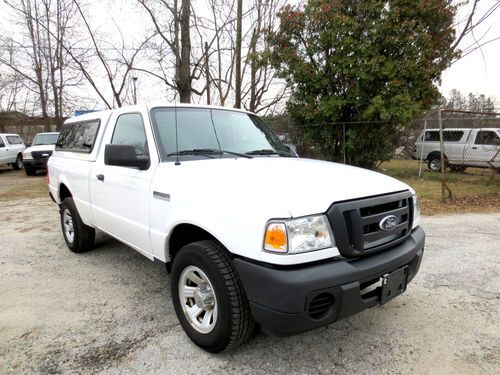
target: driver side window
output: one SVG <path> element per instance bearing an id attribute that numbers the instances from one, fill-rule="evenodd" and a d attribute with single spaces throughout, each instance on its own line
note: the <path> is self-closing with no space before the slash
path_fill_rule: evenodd
<path id="1" fill-rule="evenodd" d="M 6 147 L 5 146 L 5 144 L 2 138 L 0 136 L 0 148 Z"/>
<path id="2" fill-rule="evenodd" d="M 496 145 L 498 141 L 499 137 L 498 136 L 495 132 L 491 131 L 479 131 L 476 138 L 475 144 L 486 145 Z"/>
<path id="3" fill-rule="evenodd" d="M 137 155 L 149 155 L 146 135 L 141 114 L 137 113 L 132 113 L 130 114 L 124 114 L 118 117 L 112 138 L 111 143 L 112 144 L 130 145 L 134 146 Z"/>

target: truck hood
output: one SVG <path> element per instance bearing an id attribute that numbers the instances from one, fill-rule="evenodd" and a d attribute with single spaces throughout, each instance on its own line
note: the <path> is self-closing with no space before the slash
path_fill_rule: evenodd
<path id="1" fill-rule="evenodd" d="M 413 190 L 407 185 L 389 176 L 361 168 L 335 163 L 310 159 L 273 157 L 256 157 L 252 159 L 245 158 L 192 161 L 182 162 L 180 166 L 175 166 L 178 181 L 193 181 L 186 190 L 186 184 L 173 184 L 183 190 L 182 193 L 200 197 L 200 182 L 204 199 L 222 197 L 229 204 L 237 204 L 238 208 L 258 209 L 257 205 L 282 211 L 286 209 L 292 218 L 324 212 L 335 202 L 405 190 Z M 196 176 L 197 183 L 192 179 Z"/>
<path id="2" fill-rule="evenodd" d="M 27 148 L 26 148 L 25 152 L 31 152 L 36 151 L 34 152 L 45 151 L 54 151 L 55 145 L 37 145 L 35 146 L 31 146 Z"/>

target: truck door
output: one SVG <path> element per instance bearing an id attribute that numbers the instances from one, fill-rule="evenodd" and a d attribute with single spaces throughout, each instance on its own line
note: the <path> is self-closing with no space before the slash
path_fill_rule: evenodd
<path id="1" fill-rule="evenodd" d="M 118 111 L 110 120 L 110 126 L 106 130 L 96 163 L 90 173 L 90 184 L 91 204 L 94 221 L 99 228 L 127 243 L 145 255 L 151 255 L 149 236 L 149 227 L 150 185 L 158 160 L 150 127 L 144 125 L 148 114 L 139 112 L 129 113 Z M 104 152 L 106 144 L 125 144 L 134 146 L 137 154 L 149 155 L 151 161 L 148 169 L 142 170 L 132 167 L 126 167 L 105 165 Z"/>
<path id="2" fill-rule="evenodd" d="M 499 152 L 500 146 L 500 136 L 494 129 L 480 129 L 476 131 L 475 137 L 467 144 L 464 159 L 467 165 L 482 167 L 491 167 L 490 163 L 493 159 L 493 164 L 496 168 L 500 167 L 500 156 Z"/>

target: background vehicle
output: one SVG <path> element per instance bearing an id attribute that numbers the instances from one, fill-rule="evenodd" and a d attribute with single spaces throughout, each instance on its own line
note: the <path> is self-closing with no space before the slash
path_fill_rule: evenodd
<path id="1" fill-rule="evenodd" d="M 446 165 L 453 171 L 463 172 L 467 167 L 490 168 L 500 168 L 500 128 L 482 128 L 478 129 L 464 128 L 449 128 L 443 130 L 444 154 Z M 415 144 L 416 148 L 414 155 L 414 159 L 420 159 L 422 154 L 424 159 L 428 164 L 429 171 L 440 171 L 441 167 L 441 155 L 440 146 L 439 129 L 428 129 L 421 133 L 417 139 Z"/>
<path id="2" fill-rule="evenodd" d="M 24 143 L 20 136 L 16 134 L 0 134 L 0 165 L 8 164 L 12 165 L 13 169 L 18 170 L 23 167 L 23 159 L 22 155 L 25 149 Z"/>
<path id="3" fill-rule="evenodd" d="M 46 170 L 47 162 L 53 151 L 56 143 L 59 136 L 59 132 L 50 132 L 48 133 L 40 133 L 36 135 L 31 145 L 23 152 L 23 162 L 25 171 L 28 176 L 32 176 L 35 175 L 37 170 Z"/>
<path id="4" fill-rule="evenodd" d="M 267 334 L 285 336 L 319 327 L 388 301 L 402 293 L 418 271 L 423 255 L 425 234 L 419 226 L 419 209 L 415 193 L 408 185 L 382 174 L 350 166 L 295 157 L 262 120 L 254 114 L 239 110 L 193 105 L 167 106 L 138 106 L 88 114 L 68 120 L 63 126 L 54 153 L 48 162 L 50 194 L 60 208 L 63 237 L 70 250 L 80 252 L 93 248 L 96 228 L 106 232 L 152 260 L 165 262 L 171 273 L 171 294 L 178 319 L 191 340 L 208 351 L 216 352 L 237 346 L 250 337 L 256 324 Z"/>

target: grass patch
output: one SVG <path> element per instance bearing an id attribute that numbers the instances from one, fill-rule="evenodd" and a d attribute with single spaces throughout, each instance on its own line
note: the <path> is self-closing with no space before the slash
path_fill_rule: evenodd
<path id="1" fill-rule="evenodd" d="M 454 197 L 446 203 L 441 203 L 441 186 L 440 173 L 428 171 L 426 165 L 422 166 L 423 176 L 418 178 L 419 165 L 418 161 L 410 160 L 392 160 L 381 164 L 380 168 L 383 172 L 408 184 L 416 191 L 420 199 L 423 214 L 430 215 L 444 213 L 475 212 L 500 212 L 500 175 L 487 169 L 469 168 L 463 173 L 452 173 L 447 170 L 446 177 L 447 184 Z"/>
<path id="2" fill-rule="evenodd" d="M 29 177 L 26 175 L 24 171 L 14 171 L 6 169 L 0 169 L 0 201 L 7 201 L 15 199 L 31 199 L 43 197 L 48 197 L 48 189 L 46 176 L 41 175 Z"/>

